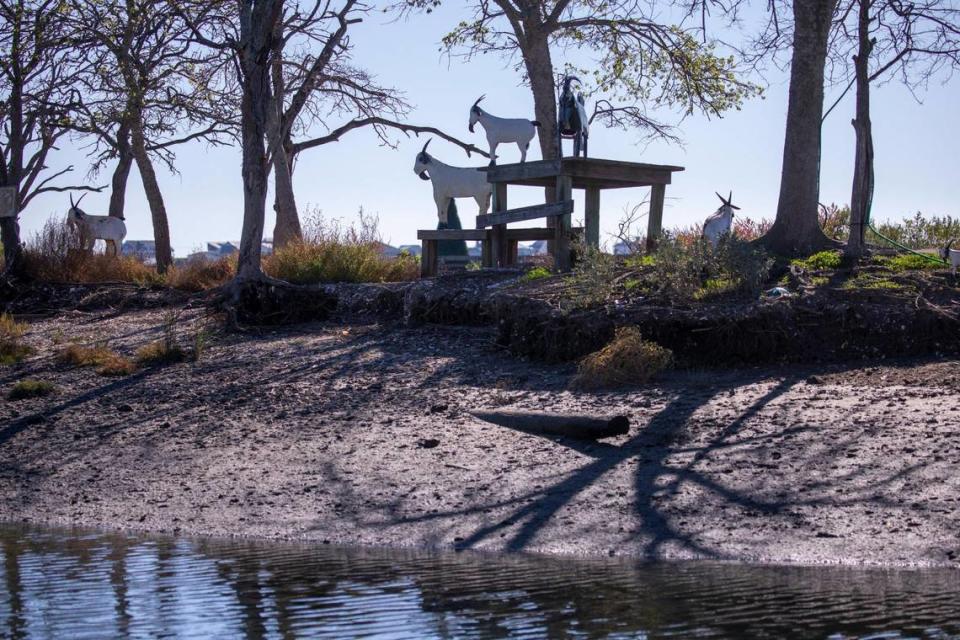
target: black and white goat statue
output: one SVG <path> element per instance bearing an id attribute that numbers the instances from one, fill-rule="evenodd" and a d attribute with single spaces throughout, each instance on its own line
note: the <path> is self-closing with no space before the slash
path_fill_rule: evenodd
<path id="1" fill-rule="evenodd" d="M 514 143 L 519 147 L 521 155 L 521 163 L 525 162 L 526 156 L 530 143 L 537 133 L 537 128 L 541 126 L 539 121 L 520 118 L 503 118 L 492 115 L 482 109 L 478 104 L 486 97 L 483 95 L 471 106 L 469 118 L 469 131 L 473 134 L 475 125 L 479 123 L 484 129 L 489 147 L 490 161 L 491 166 L 496 164 L 496 151 L 499 144 Z"/>
<path id="2" fill-rule="evenodd" d="M 589 134 L 589 119 L 586 114 L 585 101 L 583 94 L 575 95 L 571 86 L 574 81 L 581 83 L 576 76 L 565 76 L 558 104 L 558 125 L 557 129 L 558 141 L 558 152 L 561 158 L 563 157 L 562 142 L 563 138 L 573 139 L 574 146 L 573 153 L 574 157 L 582 156 L 586 159 Z"/>

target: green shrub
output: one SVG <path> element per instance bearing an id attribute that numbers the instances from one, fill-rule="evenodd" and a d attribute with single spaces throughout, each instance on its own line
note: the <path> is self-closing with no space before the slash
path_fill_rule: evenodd
<path id="1" fill-rule="evenodd" d="M 550 277 L 552 274 L 550 270 L 542 266 L 538 266 L 529 270 L 523 275 L 522 280 L 526 282 L 533 281 Z"/>
<path id="2" fill-rule="evenodd" d="M 874 259 L 874 264 L 890 269 L 891 271 L 898 272 L 916 270 L 937 269 L 945 267 L 943 261 L 935 256 L 928 258 L 914 254 L 905 253 L 894 256 L 879 256 Z"/>
<path id="3" fill-rule="evenodd" d="M 831 250 L 816 253 L 806 258 L 792 260 L 791 264 L 805 269 L 815 271 L 833 269 L 840 267 L 842 260 L 842 255 L 839 251 Z"/>
<path id="4" fill-rule="evenodd" d="M 651 274 L 651 283 L 661 295 L 678 300 L 702 299 L 705 294 L 733 291 L 757 296 L 768 277 L 773 263 L 765 252 L 736 237 L 728 237 L 721 241 L 716 248 L 702 238 L 692 242 L 665 234 L 658 246 Z"/>
<path id="5" fill-rule="evenodd" d="M 572 387 L 583 389 L 593 389 L 641 384 L 646 382 L 672 364 L 673 356 L 671 351 L 653 342 L 642 339 L 641 333 L 637 327 L 630 326 L 617 329 L 614 339 L 602 349 L 583 358 L 579 364 L 578 373 L 572 381 Z"/>
<path id="6" fill-rule="evenodd" d="M 907 217 L 899 221 L 888 221 L 880 223 L 874 223 L 874 227 L 883 235 L 911 249 L 941 248 L 952 239 L 960 239 L 960 218 L 956 219 L 951 216 L 934 216 L 926 217 L 918 211 L 913 217 Z M 885 247 L 888 243 L 884 240 L 877 237 L 868 230 L 867 239 Z"/>
<path id="7" fill-rule="evenodd" d="M 47 381 L 43 381 L 34 379 L 23 379 L 14 384 L 7 396 L 10 400 L 18 400 L 38 397 L 42 397 L 52 394 L 56 389 L 55 385 Z"/>
<path id="8" fill-rule="evenodd" d="M 565 306 L 569 309 L 579 309 L 604 304 L 612 298 L 614 291 L 614 280 L 617 270 L 617 264 L 615 256 L 581 243 L 576 252 L 579 257 L 568 280 L 568 285 L 565 291 Z"/>
<path id="9" fill-rule="evenodd" d="M 9 365 L 17 363 L 33 353 L 33 349 L 21 340 L 28 325 L 15 321 L 10 314 L 2 313 L 0 317 L 0 365 Z"/>

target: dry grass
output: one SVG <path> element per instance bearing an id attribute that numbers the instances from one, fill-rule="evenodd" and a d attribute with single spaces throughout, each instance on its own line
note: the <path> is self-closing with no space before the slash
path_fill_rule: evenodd
<path id="1" fill-rule="evenodd" d="M 47 381 L 32 379 L 23 379 L 14 384 L 7 396 L 9 400 L 18 400 L 48 396 L 56 390 L 55 385 Z"/>
<path id="2" fill-rule="evenodd" d="M 133 256 L 117 256 L 87 253 L 83 248 L 79 236 L 71 226 L 61 221 L 48 220 L 43 229 L 27 242 L 24 249 L 25 268 L 28 275 L 38 280 L 46 282 L 90 283 L 105 282 L 128 282 L 143 285 L 159 284 L 164 280 L 154 269 Z"/>
<path id="3" fill-rule="evenodd" d="M 378 221 L 375 217 L 366 215 L 361 208 L 358 223 L 345 226 L 334 220 L 327 220 L 318 212 L 309 215 L 304 226 L 303 240 L 279 249 L 264 259 L 264 269 L 267 274 L 292 283 L 305 284 L 343 282 L 392 282 L 416 279 L 419 273 L 417 260 L 410 256 L 388 258 L 382 254 L 383 243 L 378 228 Z"/>
<path id="4" fill-rule="evenodd" d="M 627 386 L 645 383 L 657 374 L 670 366 L 673 360 L 672 352 L 656 343 L 644 340 L 637 327 L 622 327 L 617 330 L 614 339 L 602 349 L 583 358 L 579 365 L 577 374 L 571 383 L 573 387 L 583 389 L 592 389 Z"/>
<path id="5" fill-rule="evenodd" d="M 17 363 L 33 353 L 33 349 L 22 341 L 27 325 L 23 323 L 16 322 L 10 314 L 0 314 L 0 365 L 8 365 Z"/>
<path id="6" fill-rule="evenodd" d="M 129 359 L 122 356 L 104 345 L 97 345 L 93 347 L 86 347 L 73 343 L 62 349 L 57 359 L 62 363 L 80 367 L 96 367 L 96 371 L 99 375 L 108 376 L 124 376 L 133 373 L 136 369 L 136 364 Z"/>
<path id="7" fill-rule="evenodd" d="M 166 339 L 161 339 L 148 344 L 138 349 L 135 356 L 136 362 L 142 366 L 152 366 L 182 362 L 188 359 L 188 353 L 175 343 Z"/>
<path id="8" fill-rule="evenodd" d="M 183 265 L 171 267 L 164 278 L 164 283 L 175 289 L 192 292 L 197 292 L 221 286 L 234 277 L 236 270 L 236 256 L 221 258 L 215 261 L 200 259 L 189 260 Z"/>

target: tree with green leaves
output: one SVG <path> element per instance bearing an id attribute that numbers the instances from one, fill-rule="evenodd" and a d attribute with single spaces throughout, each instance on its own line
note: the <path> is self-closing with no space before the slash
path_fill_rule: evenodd
<path id="1" fill-rule="evenodd" d="M 718 54 L 713 43 L 703 41 L 704 29 L 683 24 L 688 12 L 677 6 L 677 21 L 665 22 L 659 18 L 663 8 L 637 0 L 483 0 L 468 4 L 470 17 L 454 27 L 442 40 L 445 51 L 468 59 L 477 54 L 498 53 L 509 59 L 515 59 L 533 95 L 535 119 L 541 123 L 540 145 L 543 158 L 557 157 L 556 113 L 556 82 L 560 72 L 574 72 L 590 83 L 594 109 L 591 118 L 611 127 L 638 130 L 649 136 L 677 139 L 674 128 L 655 114 L 661 108 L 674 109 L 684 116 L 697 112 L 719 115 L 759 92 L 756 86 L 738 77 L 735 59 Z M 441 4 L 442 0 L 404 0 L 398 7 L 401 12 L 429 11 Z"/>
<path id="2" fill-rule="evenodd" d="M 99 191 L 101 187 L 60 184 L 59 179 L 73 170 L 72 166 L 52 168 L 51 155 L 60 139 L 70 133 L 78 98 L 76 88 L 87 69 L 82 54 L 72 43 L 67 22 L 68 8 L 63 0 L 0 0 L 0 160 L 0 187 L 12 187 L 16 190 L 15 204 L 18 215 L 0 219 L 6 274 L 22 275 L 21 244 L 18 217 L 35 197 L 44 193 L 76 190 Z"/>

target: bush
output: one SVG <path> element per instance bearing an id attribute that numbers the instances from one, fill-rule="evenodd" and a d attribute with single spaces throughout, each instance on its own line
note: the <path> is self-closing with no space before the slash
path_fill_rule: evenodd
<path id="1" fill-rule="evenodd" d="M 33 349 L 22 341 L 27 325 L 23 323 L 16 322 L 10 314 L 2 313 L 0 317 L 0 365 L 11 365 L 21 361 L 32 353 Z"/>
<path id="2" fill-rule="evenodd" d="M 237 263 L 236 256 L 227 256 L 214 261 L 203 259 L 191 259 L 181 265 L 171 267 L 164 278 L 164 283 L 173 288 L 190 292 L 197 292 L 221 286 L 234 277 Z"/>
<path id="3" fill-rule="evenodd" d="M 7 396 L 9 400 L 17 400 L 48 396 L 56 390 L 55 385 L 47 381 L 31 379 L 24 379 L 14 384 Z"/>
<path id="4" fill-rule="evenodd" d="M 304 226 L 303 240 L 278 249 L 264 260 L 264 269 L 269 275 L 292 283 L 303 284 L 342 282 L 392 282 L 416 279 L 419 274 L 419 266 L 416 259 L 408 254 L 390 258 L 383 254 L 384 245 L 378 230 L 378 221 L 375 217 L 366 215 L 361 208 L 359 224 L 344 226 L 337 221 L 326 221 L 318 211 L 309 217 Z"/>
<path id="5" fill-rule="evenodd" d="M 133 256 L 116 256 L 90 253 L 84 250 L 78 233 L 68 224 L 62 221 L 48 220 L 41 231 L 26 243 L 24 249 L 24 268 L 28 275 L 41 281 L 74 283 L 127 282 L 143 285 L 159 284 L 163 279 L 154 269 Z"/>
<path id="6" fill-rule="evenodd" d="M 716 248 L 702 238 L 692 242 L 687 239 L 679 239 L 666 233 L 658 245 L 653 261 L 651 273 L 652 285 L 661 295 L 678 300 L 701 299 L 711 294 L 732 291 L 753 295 L 757 295 L 768 277 L 772 264 L 765 252 L 736 237 L 725 237 Z"/>
<path id="7" fill-rule="evenodd" d="M 523 275 L 522 280 L 526 282 L 533 281 L 550 277 L 552 274 L 550 270 L 542 266 L 538 266 L 529 270 Z"/>
<path id="8" fill-rule="evenodd" d="M 900 244 L 912 249 L 921 249 L 934 247 L 939 248 L 944 246 L 952 239 L 960 239 L 960 219 L 955 219 L 951 216 L 937 216 L 925 217 L 918 211 L 913 217 L 908 217 L 899 222 L 890 221 L 874 224 L 878 232 Z M 878 238 L 868 230 L 868 238 L 877 243 L 883 245 L 888 244 L 882 239 Z"/>
<path id="9" fill-rule="evenodd" d="M 939 269 L 944 267 L 944 263 L 936 256 L 932 256 L 928 258 L 914 254 L 905 253 L 890 257 L 884 256 L 880 256 L 874 259 L 875 264 L 889 269 L 895 272 L 930 269 Z"/>
<path id="10" fill-rule="evenodd" d="M 617 270 L 617 262 L 616 257 L 593 247 L 589 247 L 582 242 L 576 252 L 579 257 L 574 267 L 566 293 L 569 306 L 573 308 L 587 308 L 595 305 L 604 304 L 612 298 L 614 291 L 614 280 Z"/>
<path id="11" fill-rule="evenodd" d="M 62 363 L 80 367 L 97 367 L 96 371 L 99 375 L 110 376 L 118 376 L 129 375 L 135 371 L 136 367 L 133 362 L 111 350 L 104 345 L 97 345 L 93 347 L 87 347 L 74 343 L 64 348 L 60 353 L 58 359 Z"/>
<path id="12" fill-rule="evenodd" d="M 831 250 L 816 253 L 806 258 L 792 260 L 790 264 L 812 271 L 826 270 L 839 268 L 842 262 L 842 255 L 839 251 Z"/>
<path id="13" fill-rule="evenodd" d="M 182 349 L 179 345 L 169 342 L 162 338 L 136 350 L 135 358 L 137 363 L 142 366 L 151 366 L 181 362 L 188 359 L 186 351 Z"/>
<path id="14" fill-rule="evenodd" d="M 630 326 L 617 329 L 614 339 L 604 348 L 585 357 L 580 362 L 577 374 L 571 383 L 575 388 L 590 389 L 641 384 L 646 382 L 672 364 L 673 356 L 671 351 L 653 342 L 643 340 L 638 327 Z"/>

